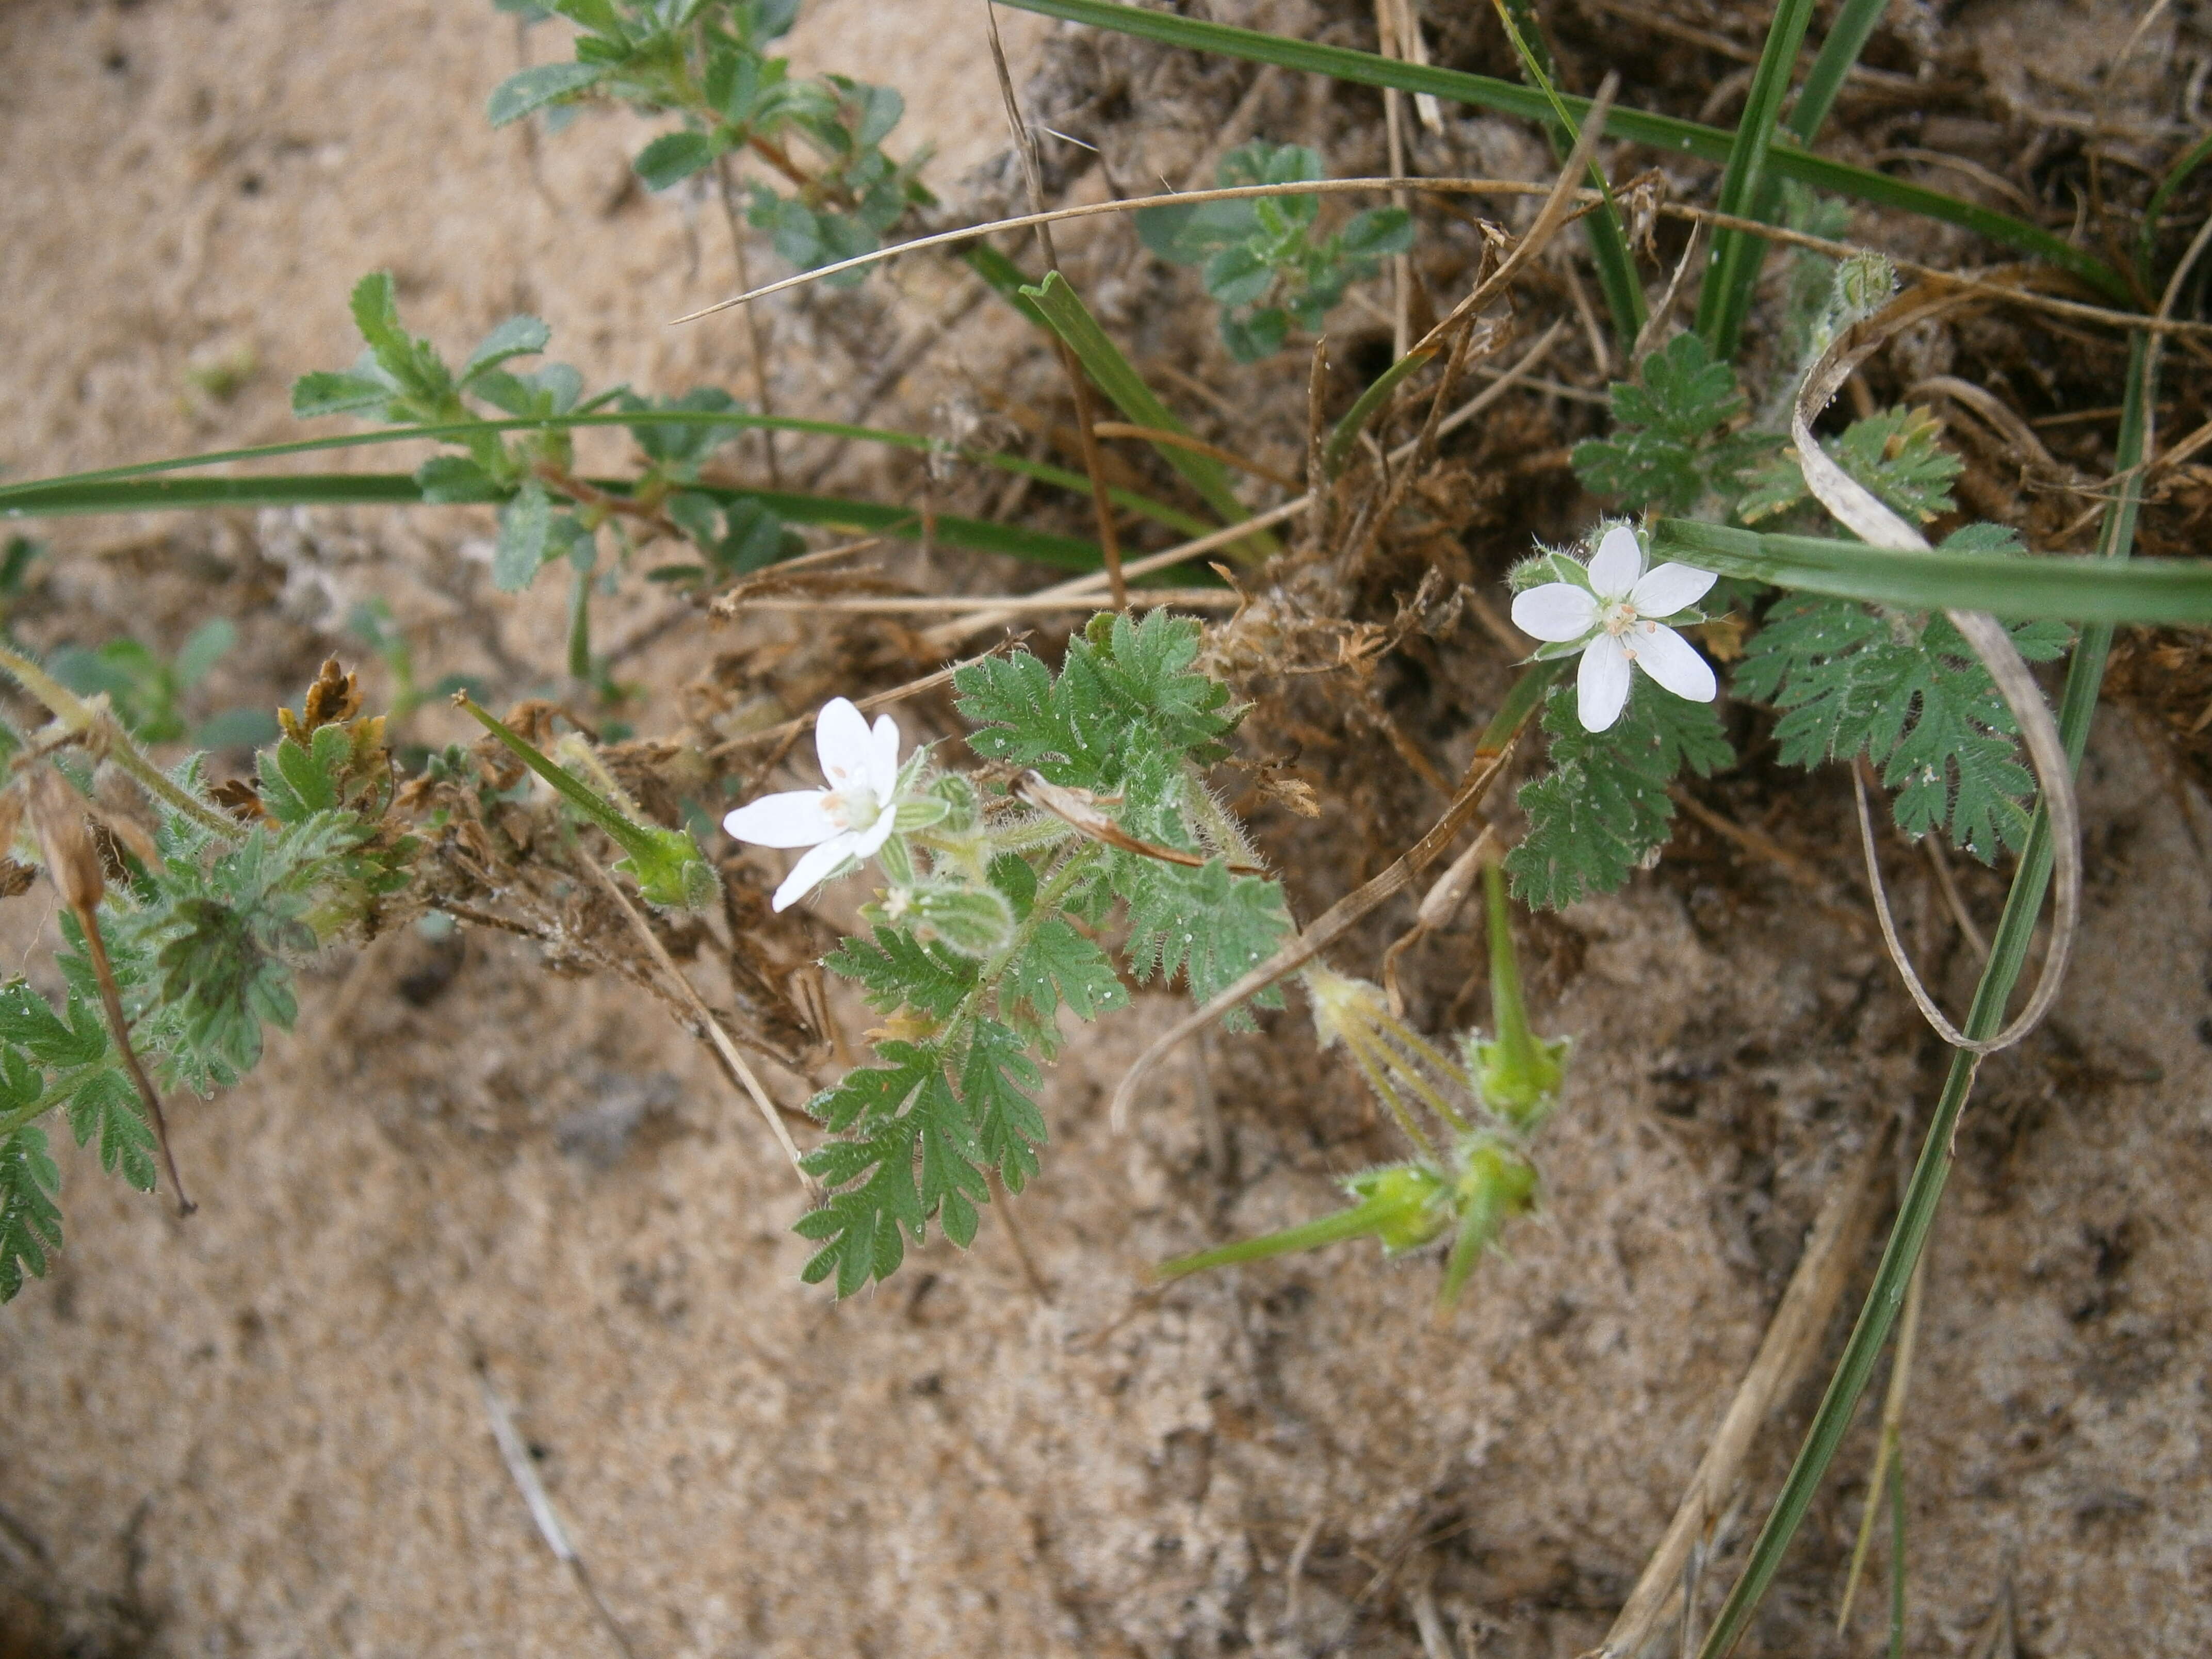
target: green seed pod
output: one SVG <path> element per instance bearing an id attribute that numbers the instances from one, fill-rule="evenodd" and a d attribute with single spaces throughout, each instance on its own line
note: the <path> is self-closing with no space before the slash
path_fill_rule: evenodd
<path id="1" fill-rule="evenodd" d="M 949 836 L 966 835 L 980 828 L 981 812 L 974 785 L 963 776 L 948 774 L 937 779 L 930 787 L 928 797 L 943 802 L 946 810 L 941 820 L 942 832 Z"/>
<path id="2" fill-rule="evenodd" d="M 947 884 L 922 886 L 914 896 L 914 910 L 920 919 L 917 935 L 937 940 L 962 955 L 979 958 L 987 957 L 1010 943 L 1016 926 L 1011 905 L 1004 896 L 990 887 Z"/>
<path id="3" fill-rule="evenodd" d="M 1361 1208 L 1369 1213 L 1373 1231 L 1382 1244 L 1386 1256 L 1394 1257 L 1424 1246 L 1438 1237 L 1450 1220 L 1449 1210 L 1437 1201 L 1445 1192 L 1444 1180 L 1433 1170 L 1417 1162 L 1383 1166 L 1356 1174 L 1345 1181 L 1346 1193 L 1363 1200 Z"/>

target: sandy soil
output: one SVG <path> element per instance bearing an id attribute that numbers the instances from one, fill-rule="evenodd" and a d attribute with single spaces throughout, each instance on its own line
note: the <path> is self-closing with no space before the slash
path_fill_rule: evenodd
<path id="1" fill-rule="evenodd" d="M 1821 1196 L 1887 1111 L 1924 1112 L 1942 1064 L 1875 945 L 1694 829 L 1681 862 L 1530 932 L 1542 1024 L 1578 1037 L 1572 1097 L 1546 1153 L 1549 1201 L 1445 1330 L 1429 1322 L 1434 1268 L 1351 1250 L 1143 1292 L 1146 1262 L 1315 1212 L 1337 1176 L 1382 1154 L 1354 1079 L 1288 1013 L 1177 1068 L 1127 1137 L 1108 1131 L 1103 1100 L 1167 1006 L 1160 999 L 1072 1043 L 1048 1097 L 1052 1158 L 1012 1231 L 996 1212 L 969 1255 L 933 1243 L 888 1290 L 841 1305 L 798 1285 L 797 1189 L 750 1111 L 655 1011 L 619 984 L 552 979 L 517 941 L 394 937 L 331 963 L 305 990 L 301 1025 L 238 1091 L 180 1112 L 179 1154 L 212 1190 L 188 1224 L 65 1155 L 69 1250 L 0 1322 L 0 1655 L 590 1654 L 613 1650 L 538 1535 L 493 1447 L 474 1361 L 507 1397 L 607 1606 L 640 1655 L 1419 1655 L 1425 1602 L 1460 1656 L 1567 1656 L 1596 1641 L 1644 1560 L 1762 1331 Z M 527 307 L 595 382 L 749 384 L 743 331 L 661 326 L 732 283 L 717 206 L 643 198 L 625 182 L 641 123 L 596 117 L 549 141 L 483 127 L 482 98 L 519 60 L 512 24 L 481 5 L 21 0 L 0 14 L 0 279 L 13 301 L 0 376 L 0 461 L 24 474 L 298 435 L 284 406 L 292 375 L 351 358 L 343 293 L 363 270 L 393 268 L 414 327 L 456 343 Z M 1988 1067 L 1936 1249 L 1909 1443 L 1914 1652 L 1965 1653 L 2008 1602 L 2034 1659 L 2199 1651 L 2212 1632 L 2203 1388 L 2212 1031 L 2203 1022 L 2212 881 L 2159 752 L 2118 712 L 2100 720 L 2087 782 L 2094 891 L 2055 1030 Z M 253 621 L 258 695 L 299 683 L 360 597 L 388 591 L 438 668 L 554 659 L 558 596 L 495 599 L 466 554 L 482 520 L 432 515 L 58 527 L 44 630 L 176 636 L 208 607 Z M 901 85 L 945 194 L 996 187 L 1002 121 L 972 6 L 812 0 L 799 56 Z M 928 330 L 958 277 L 917 261 L 849 301 L 797 300 L 774 313 L 782 406 L 842 415 L 858 376 Z M 1747 1653 L 1873 1652 L 1881 1613 L 1865 1606 L 1848 1642 L 1827 1634 L 1872 1449 L 1862 1424 Z M 966 319 L 896 398 L 924 421 L 993 355 L 993 320 Z M 1972 969 L 1923 886 L 1907 895 L 1908 926 L 1957 1000 Z M 1810 1411 L 1802 1396 L 1760 1443 L 1739 1544 Z M 229 402 L 193 390 L 185 370 L 242 351 L 255 367 Z M 0 914 L 9 962 L 30 962 L 45 890 Z M 1020 77 L 1051 31 L 1008 16 Z M 1159 141 L 1163 171 L 1190 165 L 1206 134 Z M 1117 307 L 1138 314 L 1152 278 L 1132 267 Z M 1419 734 L 1459 758 L 1467 732 Z"/>

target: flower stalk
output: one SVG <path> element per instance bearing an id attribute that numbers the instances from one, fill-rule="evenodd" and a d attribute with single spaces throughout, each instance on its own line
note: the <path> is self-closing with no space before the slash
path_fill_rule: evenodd
<path id="1" fill-rule="evenodd" d="M 242 839 L 240 826 L 182 789 L 137 748 L 105 705 L 105 696 L 88 701 L 71 692 L 27 656 L 0 644 L 0 665 L 55 716 L 65 730 L 102 757 L 112 760 L 160 800 L 205 830 L 229 842 Z"/>

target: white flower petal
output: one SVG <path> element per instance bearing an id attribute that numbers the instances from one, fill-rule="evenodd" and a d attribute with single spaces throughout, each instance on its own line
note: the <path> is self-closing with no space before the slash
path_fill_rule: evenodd
<path id="1" fill-rule="evenodd" d="M 889 714 L 879 715 L 872 729 L 868 783 L 880 802 L 889 804 L 896 790 L 899 770 L 900 732 L 895 720 Z"/>
<path id="2" fill-rule="evenodd" d="M 1691 644 L 1674 629 L 1654 623 L 1645 623 L 1632 635 L 1637 664 L 1660 685 L 1674 695 L 1695 702 L 1711 702 L 1717 695 L 1717 680 L 1712 669 Z"/>
<path id="3" fill-rule="evenodd" d="M 845 837 L 851 855 L 864 860 L 874 855 L 896 829 L 896 811 L 887 804 L 868 828 L 848 832 Z"/>
<path id="4" fill-rule="evenodd" d="M 1671 616 L 1698 602 L 1718 580 L 1717 574 L 1671 561 L 1652 568 L 1634 585 L 1630 601 L 1640 616 L 1655 619 Z"/>
<path id="5" fill-rule="evenodd" d="M 1536 639 L 1556 643 L 1577 640 L 1591 632 L 1596 624 L 1596 602 L 1590 593 L 1572 583 L 1547 583 L 1516 594 L 1511 605 L 1511 617 L 1516 628 Z"/>
<path id="6" fill-rule="evenodd" d="M 1600 635 L 1583 654 L 1577 678 L 1577 714 L 1584 728 L 1592 732 L 1604 732 L 1617 720 L 1626 702 L 1631 681 L 1631 665 L 1619 640 L 1609 635 Z"/>
<path id="7" fill-rule="evenodd" d="M 850 701 L 840 696 L 825 704 L 817 717 L 817 756 L 826 781 L 832 790 L 841 789 L 850 783 L 867 781 L 875 744 L 865 718 Z"/>
<path id="8" fill-rule="evenodd" d="M 1644 572 L 1644 553 L 1635 531 L 1625 526 L 1617 526 L 1606 532 L 1588 566 L 1591 586 L 1601 600 L 1625 598 L 1629 594 Z"/>
<path id="9" fill-rule="evenodd" d="M 839 835 L 842 827 L 824 809 L 825 792 L 811 790 L 777 793 L 762 798 L 727 814 L 723 822 L 725 830 L 738 840 L 775 848 L 811 846 Z"/>
<path id="10" fill-rule="evenodd" d="M 795 864 L 773 897 L 772 908 L 779 913 L 809 893 L 851 854 L 850 837 L 840 835 L 811 848 Z"/>

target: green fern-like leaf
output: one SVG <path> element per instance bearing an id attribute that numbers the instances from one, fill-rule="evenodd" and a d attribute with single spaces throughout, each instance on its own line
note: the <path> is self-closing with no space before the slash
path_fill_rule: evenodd
<path id="1" fill-rule="evenodd" d="M 795 1231 L 821 1246 L 802 1272 L 807 1283 L 835 1275 L 839 1297 L 851 1296 L 872 1279 L 886 1279 L 902 1262 L 908 1237 L 918 1244 L 933 1218 L 963 1248 L 975 1235 L 978 1205 L 989 1201 L 981 1124 L 1002 1107 L 996 1099 L 978 1099 L 979 1085 L 955 1091 L 938 1048 L 892 1042 L 879 1051 L 890 1065 L 859 1069 L 809 1105 L 830 1127 L 861 1133 L 821 1146 L 804 1160 L 806 1170 L 835 1190 L 826 1205 L 802 1218 Z M 986 1065 L 981 1082 L 996 1089 L 999 1073 Z M 1029 1066 L 1018 1040 L 1007 1034 L 1019 1065 Z M 964 1078 L 978 1074 L 972 1054 Z M 983 1031 L 1005 1031 L 985 1021 Z"/>
<path id="2" fill-rule="evenodd" d="M 1048 1139 L 1047 1126 L 1033 1097 L 1042 1076 L 1018 1033 L 994 1020 L 979 1021 L 962 1066 L 961 1087 L 975 1128 L 981 1161 L 996 1169 L 1010 1193 L 1019 1193 L 1040 1169 L 1035 1149 Z"/>
<path id="3" fill-rule="evenodd" d="M 976 981 L 976 963 L 940 948 L 919 942 L 909 933 L 880 925 L 874 929 L 872 941 L 848 937 L 824 961 L 824 964 L 843 976 L 860 981 L 870 1006 L 885 1013 L 907 1005 L 940 1019 L 950 1016 L 971 990 Z"/>
<path id="4" fill-rule="evenodd" d="M 1205 1003 L 1273 953 L 1291 928 L 1279 886 L 1261 878 L 1232 874 L 1221 859 L 1196 868 L 1118 853 L 1115 857 L 1114 884 L 1127 900 L 1130 926 L 1127 955 L 1139 979 L 1184 977 L 1193 1001 Z M 1231 1030 L 1249 1028 L 1249 1018 L 1239 1009 L 1223 1022 Z M 1270 991 L 1254 1000 L 1260 1006 L 1280 1006 L 1279 996 Z"/>
<path id="5" fill-rule="evenodd" d="M 1848 600 L 1785 597 L 1770 611 L 1735 673 L 1736 695 L 1772 702 L 1785 712 L 1775 729 L 1782 760 L 1802 767 L 1864 754 L 1877 766 L 1885 784 L 1898 792 L 1894 809 L 1899 828 L 1913 837 L 1944 829 L 1958 846 L 1985 861 L 2022 842 L 2028 823 L 2033 778 L 2018 757 L 2015 721 L 1985 671 L 1947 619 L 1887 617 Z M 2069 637 L 2062 625 L 2029 623 L 2011 629 L 2015 644 L 2027 660 L 2047 660 L 2064 652 Z"/>
<path id="6" fill-rule="evenodd" d="M 1571 458 L 1576 472 L 1591 490 L 1615 497 L 1629 511 L 1688 512 L 1711 490 L 1729 489 L 1738 471 L 1773 441 L 1764 437 L 1732 435 L 1728 430 L 1747 407 L 1729 364 L 1714 361 L 1703 338 L 1686 331 L 1646 359 L 1638 382 L 1614 382 L 1608 390 L 1615 430 L 1610 437 L 1577 445 Z"/>
<path id="7" fill-rule="evenodd" d="M 97 1139 L 100 1161 L 105 1170 L 119 1175 L 140 1191 L 152 1191 L 155 1182 L 155 1137 L 143 1114 L 131 1080 L 112 1067 L 90 1070 L 66 1102 L 66 1115 L 76 1142 L 82 1146 Z"/>
<path id="8" fill-rule="evenodd" d="M 1853 477 L 1910 523 L 1925 524 L 1953 508 L 1952 484 L 1963 470 L 1963 462 L 1941 445 L 1942 428 L 1927 409 L 1899 407 L 1852 423 L 1839 437 L 1822 440 L 1823 448 Z M 1736 515 L 1746 525 L 1760 523 L 1807 504 L 1810 499 L 1794 450 L 1785 449 L 1747 473 Z"/>
<path id="9" fill-rule="evenodd" d="M 1137 623 L 1121 614 L 1102 618 L 1071 643 L 1058 678 L 1026 651 L 973 665 L 955 676 L 960 712 L 975 727 L 969 745 L 986 758 L 1035 768 L 1054 783 L 1109 793 L 1120 785 L 1133 755 L 1165 746 L 1201 763 L 1218 757 L 1218 743 L 1235 725 L 1225 687 L 1191 668 L 1200 646 L 1197 622 L 1156 610 Z"/>
<path id="10" fill-rule="evenodd" d="M 1515 896 L 1534 908 L 1559 909 L 1595 893 L 1615 890 L 1666 842 L 1674 812 L 1666 787 L 1685 765 L 1703 776 L 1734 759 L 1712 706 L 1674 696 L 1638 675 L 1622 716 L 1606 732 L 1589 733 L 1580 724 L 1573 684 L 1556 686 L 1547 697 L 1542 724 L 1550 741 L 1548 773 L 1522 788 L 1516 799 L 1528 819 L 1528 833 L 1504 861 Z"/>
<path id="11" fill-rule="evenodd" d="M 1085 1021 L 1127 1004 L 1127 993 L 1103 951 L 1065 921 L 1054 916 L 1039 923 L 1009 966 L 1000 987 L 1000 1011 L 1033 1033 L 1048 1055 L 1058 1045 L 1052 1017 L 1063 1003 Z"/>
<path id="12" fill-rule="evenodd" d="M 43 1130 L 25 1123 L 0 1140 L 0 1303 L 10 1300 L 21 1291 L 25 1273 L 43 1278 L 51 1255 L 62 1247 L 61 1215 L 52 1196 L 58 1189 L 59 1176 Z M 11 1054 L 0 1063 L 0 1075 L 15 1073 L 21 1063 Z M 38 1079 L 32 1073 L 30 1100 L 38 1098 Z"/>

